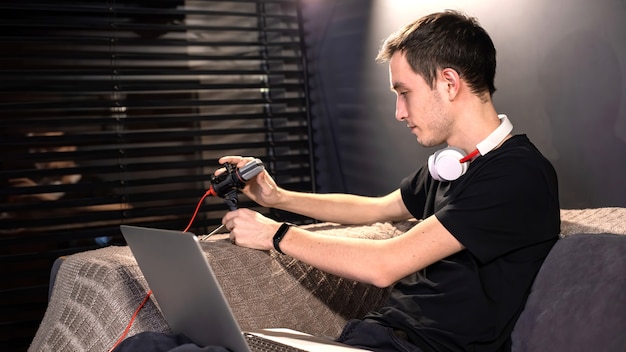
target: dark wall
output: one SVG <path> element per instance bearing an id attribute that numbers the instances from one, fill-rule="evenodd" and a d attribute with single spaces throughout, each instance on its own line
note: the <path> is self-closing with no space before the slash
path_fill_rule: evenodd
<path id="1" fill-rule="evenodd" d="M 626 58 L 626 2 L 612 0 L 547 2 L 539 0 L 518 0 L 506 2 L 486 0 L 480 2 L 442 1 L 429 3 L 392 0 L 329 0 L 305 3 L 305 14 L 313 76 L 313 110 L 317 118 L 319 192 L 344 191 L 357 194 L 380 195 L 394 190 L 405 176 L 424 162 L 434 150 L 421 147 L 403 124 L 394 119 L 395 99 L 389 88 L 387 65 L 374 62 L 379 45 L 389 33 L 420 16 L 449 8 L 461 10 L 477 18 L 491 35 L 498 51 L 498 64 L 494 102 L 499 112 L 507 114 L 515 126 L 514 133 L 526 133 L 553 163 L 559 175 L 562 208 L 575 208 L 626 205 Z"/>

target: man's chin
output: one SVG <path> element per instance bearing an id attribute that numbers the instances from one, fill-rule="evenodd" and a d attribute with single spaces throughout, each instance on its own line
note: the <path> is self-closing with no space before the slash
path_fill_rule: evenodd
<path id="1" fill-rule="evenodd" d="M 422 139 L 418 136 L 417 135 L 416 139 L 419 144 L 423 147 L 427 148 L 439 146 L 443 143 L 441 142 L 438 143 L 431 140 L 426 140 Z"/>
<path id="2" fill-rule="evenodd" d="M 420 136 L 416 134 L 415 137 L 416 137 L 416 141 L 422 146 L 424 147 L 428 147 L 430 146 L 427 140 L 423 139 L 425 138 L 420 138 Z"/>

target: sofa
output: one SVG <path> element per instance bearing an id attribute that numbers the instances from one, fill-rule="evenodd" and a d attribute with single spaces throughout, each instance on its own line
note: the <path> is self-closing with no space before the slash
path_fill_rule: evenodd
<path id="1" fill-rule="evenodd" d="M 512 349 L 516 352 L 547 351 L 585 351 L 626 352 L 626 208 L 606 208 L 561 210 L 562 234 L 545 261 L 533 284 L 529 297 L 512 333 Z M 362 317 L 367 312 L 380 306 L 388 295 L 388 289 L 382 289 L 327 274 L 275 251 L 259 251 L 234 246 L 223 236 L 200 242 L 242 329 L 247 330 L 276 327 L 293 329 L 320 336 L 337 337 L 347 319 Z M 121 334 L 149 290 L 128 246 L 112 246 L 65 257 L 53 271 L 49 305 L 28 351 L 108 351 Z M 346 226 L 330 223 L 305 225 L 311 230 L 331 236 L 348 236 L 381 239 L 400 235 L 414 225 L 416 220 L 396 223 L 378 223 L 365 226 Z M 157 303 L 152 296 L 138 314 L 129 332 L 129 336 L 145 331 L 169 332 L 169 328 L 160 313 Z"/>

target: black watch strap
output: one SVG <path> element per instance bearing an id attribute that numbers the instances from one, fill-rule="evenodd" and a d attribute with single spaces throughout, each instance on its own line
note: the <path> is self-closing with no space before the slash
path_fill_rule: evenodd
<path id="1" fill-rule="evenodd" d="M 282 254 L 284 254 L 281 249 L 279 245 L 282 240 L 289 229 L 294 224 L 287 223 L 283 223 L 276 232 L 273 237 L 273 245 L 276 251 L 277 251 Z"/>

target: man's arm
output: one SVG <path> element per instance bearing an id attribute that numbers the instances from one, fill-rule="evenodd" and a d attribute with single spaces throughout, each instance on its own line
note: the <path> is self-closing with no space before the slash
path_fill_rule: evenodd
<path id="1" fill-rule="evenodd" d="M 322 235 L 296 227 L 289 228 L 279 245 L 282 252 L 329 273 L 382 287 L 389 286 L 402 278 L 463 249 L 461 244 L 439 221 L 435 216 L 431 216 L 418 224 L 401 236 L 386 240 L 376 240 L 338 237 Z M 380 221 L 401 220 L 412 216 L 404 204 L 400 189 L 382 197 L 369 197 L 341 194 L 319 194 L 292 192 L 279 188 L 265 170 L 248 182 L 244 190 L 247 195 L 259 204 L 300 214 L 320 220 L 348 224 L 365 224 Z M 249 209 L 239 209 L 227 213 L 221 222 L 230 230 L 230 238 L 238 245 L 258 249 L 267 250 L 273 248 L 273 238 L 281 224 Z M 223 157 L 220 162 L 229 162 L 241 167 L 252 159 L 237 157 Z"/>
<path id="2" fill-rule="evenodd" d="M 404 220 L 413 217 L 404 206 L 399 189 L 383 197 L 369 197 L 346 194 L 319 194 L 295 192 L 280 189 L 280 200 L 273 207 L 323 221 L 345 224 L 370 224 L 376 222 Z"/>
<path id="3" fill-rule="evenodd" d="M 279 245 L 282 252 L 328 273 L 385 288 L 406 276 L 422 269 L 435 262 L 462 250 L 464 246 L 451 235 L 435 216 L 431 216 L 418 224 L 401 236 L 384 240 L 376 240 L 330 236 L 319 234 L 296 227 L 289 228 Z M 269 219 L 258 213 L 248 209 L 240 209 L 227 213 L 222 221 L 230 231 L 230 238 L 238 245 L 258 249 L 267 250 L 273 248 L 273 236 L 281 224 Z"/>
<path id="4" fill-rule="evenodd" d="M 344 194 L 321 194 L 297 192 L 286 190 L 278 186 L 266 170 L 265 170 L 248 181 L 243 191 L 248 197 L 262 206 L 275 208 L 306 216 L 317 220 L 345 224 L 368 224 L 376 222 L 404 220 L 412 217 L 410 213 L 405 207 L 399 190 L 382 197 L 372 197 Z M 240 168 L 253 159 L 249 157 L 231 156 L 220 157 L 219 163 L 231 163 Z"/>

